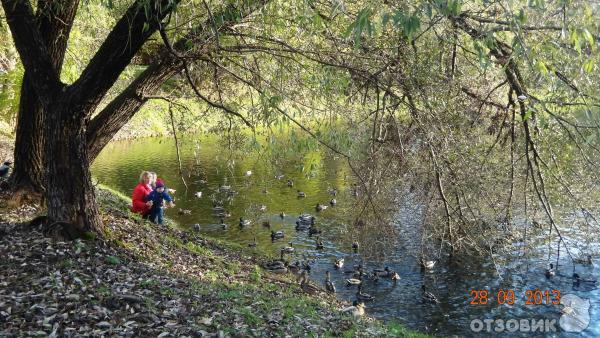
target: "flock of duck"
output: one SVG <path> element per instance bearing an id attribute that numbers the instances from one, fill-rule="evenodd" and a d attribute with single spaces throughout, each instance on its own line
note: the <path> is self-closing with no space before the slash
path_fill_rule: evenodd
<path id="1" fill-rule="evenodd" d="M 372 269 L 369 273 L 362 265 L 356 265 L 349 269 L 344 270 L 344 257 L 332 261 L 332 268 L 343 272 L 345 276 L 343 283 L 347 288 L 356 288 L 355 299 L 352 306 L 344 310 L 356 315 L 364 314 L 364 302 L 373 301 L 375 297 L 363 291 L 363 285 L 368 281 L 376 285 L 380 279 L 388 279 L 395 285 L 400 278 L 399 274 L 388 267 Z M 264 269 L 274 274 L 285 274 L 290 273 L 296 276 L 301 289 L 308 293 L 316 293 L 321 292 L 336 293 L 336 285 L 332 280 L 330 271 L 326 271 L 323 285 L 316 285 L 309 277 L 311 270 L 311 262 L 297 260 L 293 262 L 287 259 L 285 255 L 290 255 L 296 252 L 292 242 L 288 242 L 286 246 L 279 248 L 279 258 L 268 262 L 263 265 Z M 324 244 L 319 235 L 323 232 L 316 224 L 316 217 L 305 213 L 298 216 L 295 222 L 295 230 L 299 232 L 306 231 L 309 236 L 317 235 L 315 239 L 315 249 L 320 250 L 324 249 Z M 230 226 L 223 220 L 231 215 L 219 202 L 213 201 L 212 209 L 214 215 L 220 219 L 220 225 L 224 230 Z M 332 198 L 328 204 L 317 203 L 314 208 L 317 213 L 337 205 L 336 197 L 338 193 L 337 189 L 333 188 L 328 190 Z M 286 238 L 285 230 L 270 230 L 270 241 L 275 242 Z M 440 303 L 433 293 L 426 291 L 424 284 L 422 290 L 423 302 Z M 216 190 L 231 197 L 237 193 L 228 185 L 220 185 Z M 433 269 L 435 261 L 421 259 L 419 262 L 422 269 L 427 270 Z M 240 228 L 246 228 L 252 224 L 251 220 L 240 217 L 238 224 Z M 354 241 L 351 246 L 353 253 L 358 253 L 360 246 L 359 241 Z M 358 185 L 353 185 L 352 190 L 352 196 L 359 197 Z M 248 247 L 257 247 L 258 243 L 255 236 L 252 241 L 248 243 Z M 298 198 L 306 198 L 306 193 L 297 189 L 296 194 Z M 261 223 L 264 228 L 271 229 L 271 222 L 267 220 Z M 290 188 L 294 187 L 294 181 L 288 178 L 286 185 Z M 268 208 L 264 205 L 259 205 L 258 210 L 263 213 Z M 180 214 L 190 214 L 191 210 L 180 210 Z M 193 224 L 194 230 L 200 230 L 200 224 Z M 287 216 L 283 211 L 279 215 L 282 220 Z M 202 198 L 202 192 L 196 192 L 195 197 Z M 281 180 L 284 175 L 276 175 L 276 179 Z M 252 172 L 246 172 L 246 176 L 250 176 Z M 266 193 L 266 189 L 262 192 Z"/>

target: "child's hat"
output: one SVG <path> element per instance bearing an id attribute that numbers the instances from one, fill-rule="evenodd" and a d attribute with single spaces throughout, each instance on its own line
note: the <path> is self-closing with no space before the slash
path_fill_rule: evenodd
<path id="1" fill-rule="evenodd" d="M 156 183 L 156 188 L 159 188 L 164 187 L 164 184 L 162 180 L 157 180 Z"/>

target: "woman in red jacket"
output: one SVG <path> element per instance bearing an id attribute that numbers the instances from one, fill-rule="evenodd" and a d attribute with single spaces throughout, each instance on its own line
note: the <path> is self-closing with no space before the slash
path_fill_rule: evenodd
<path id="1" fill-rule="evenodd" d="M 152 190 L 150 185 L 152 177 L 150 172 L 143 171 L 140 176 L 140 180 L 138 184 L 133 191 L 132 198 L 132 212 L 141 214 L 143 217 L 147 217 L 149 215 L 152 204 L 151 201 L 146 202 L 146 197 Z"/>

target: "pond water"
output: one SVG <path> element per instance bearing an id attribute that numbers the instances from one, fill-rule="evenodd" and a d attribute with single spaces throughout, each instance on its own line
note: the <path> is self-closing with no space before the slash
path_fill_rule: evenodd
<path id="1" fill-rule="evenodd" d="M 383 255 L 381 259 L 367 259 L 353 252 L 350 245 L 357 238 L 350 238 L 348 229 L 354 217 L 355 199 L 351 192 L 352 182 L 350 171 L 345 160 L 317 150 L 303 153 L 284 141 L 271 140 L 267 151 L 263 146 L 268 142 L 252 140 L 231 146 L 230 141 L 214 136 L 186 137 L 181 143 L 182 174 L 188 186 L 187 191 L 180 177 L 174 141 L 170 138 L 158 138 L 113 142 L 104 149 L 92 167 L 94 179 L 130 196 L 142 170 L 156 171 L 168 187 L 176 189 L 176 208 L 167 210 L 165 215 L 186 226 L 199 223 L 204 234 L 244 244 L 256 237 L 257 249 L 275 256 L 281 247 L 291 241 L 296 249 L 294 257 L 311 260 L 311 279 L 321 284 L 328 269 L 341 298 L 351 301 L 355 299 L 356 289 L 346 287 L 344 281 L 349 276 L 343 271 L 361 263 L 367 271 L 388 266 L 402 277 L 396 284 L 382 277 L 378 282 L 365 281 L 364 291 L 374 296 L 375 300 L 366 304 L 368 314 L 381 319 L 397 321 L 410 328 L 443 336 L 489 336 L 500 326 L 499 321 L 491 323 L 491 332 L 487 332 L 487 319 L 504 320 L 507 324 L 501 335 L 518 336 L 600 336 L 600 293 L 593 283 L 572 284 L 573 265 L 563 253 L 560 259 L 560 268 L 554 278 L 545 278 L 545 269 L 548 262 L 556 261 L 554 249 L 549 257 L 549 246 L 543 231 L 529 236 L 527 259 L 523 258 L 526 243 L 514 241 L 512 254 L 496 258 L 493 262 L 483 257 L 461 260 L 460 264 L 447 264 L 447 257 L 436 257 L 436 253 L 427 253 L 440 261 L 428 272 L 421 269 L 414 253 L 421 252 L 420 226 L 423 207 L 408 193 L 399 193 L 393 201 L 397 207 L 392 218 L 396 233 L 394 250 Z M 565 300 L 574 295 L 589 301 L 590 324 L 581 334 L 567 333 L 558 325 L 564 305 L 545 304 L 555 302 L 556 294 L 557 289 Z M 315 250 L 315 238 L 295 230 L 295 221 L 301 212 L 316 215 L 317 225 L 323 230 L 324 250 Z M 584 240 L 581 228 L 562 229 L 574 255 L 597 252 L 599 247 L 592 241 Z M 230 226 L 224 230 L 212 209 L 214 200 L 222 203 L 231 216 L 224 220 Z M 594 266 L 575 265 L 576 271 L 585 278 L 596 279 L 600 260 L 594 259 Z M 488 290 L 489 304 L 473 306 L 471 290 Z M 337 205 L 317 213 L 314 206 L 318 203 L 329 204 L 333 187 L 338 190 Z M 498 304 L 499 290 L 514 291 L 516 304 Z M 285 230 L 286 238 L 272 243 L 269 229 L 261 224 L 268 219 L 273 230 Z M 544 319 L 550 320 L 547 333 L 531 332 L 531 319 L 536 323 Z M 438 297 L 440 304 L 423 303 L 422 285 Z M 345 258 L 345 267 L 340 270 L 333 269 L 332 261 L 338 258 Z M 218 190 L 220 185 L 229 185 L 237 193 L 232 196 Z M 238 227 L 239 217 L 251 220 L 251 225 L 243 228 Z M 585 324 L 587 310 L 571 305 L 584 315 L 576 317 Z M 180 208 L 192 210 L 190 215 L 181 215 L 176 211 Z M 521 320 L 519 330 L 512 332 L 515 328 L 513 319 Z M 306 192 L 306 198 L 297 198 L 297 189 Z M 541 299 L 541 304 L 526 305 L 528 298 L 535 303 Z M 293 188 L 286 185 L 288 178 L 294 181 Z M 203 193 L 201 199 L 194 196 L 199 190 Z M 369 247 L 373 243 L 361 243 L 362 248 Z M 525 326 L 522 320 L 528 320 L 530 327 Z M 279 217 L 281 212 L 287 213 L 284 218 Z M 285 175 L 280 180 L 275 175 Z M 263 204 L 267 210 L 259 210 Z"/>

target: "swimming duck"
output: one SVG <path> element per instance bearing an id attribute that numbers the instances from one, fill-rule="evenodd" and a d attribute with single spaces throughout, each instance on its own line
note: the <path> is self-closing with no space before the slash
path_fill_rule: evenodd
<path id="1" fill-rule="evenodd" d="M 229 185 L 220 185 L 218 189 L 219 191 L 223 192 L 227 192 L 231 190 L 231 186 Z"/>
<path id="2" fill-rule="evenodd" d="M 422 290 L 423 294 L 422 297 L 424 302 L 435 303 L 439 303 L 439 301 L 435 295 L 430 292 L 426 291 L 425 285 L 422 285 Z"/>
<path id="3" fill-rule="evenodd" d="M 309 214 L 303 214 L 299 215 L 298 219 L 301 223 L 310 224 L 315 221 L 315 217 Z"/>
<path id="4" fill-rule="evenodd" d="M 296 221 L 296 223 L 295 230 L 299 231 L 306 230 L 310 227 L 310 225 L 301 223 L 300 221 Z"/>
<path id="5" fill-rule="evenodd" d="M 252 242 L 248 243 L 248 246 L 251 247 L 256 247 L 257 245 L 256 237 L 254 237 Z"/>
<path id="6" fill-rule="evenodd" d="M 337 202 L 335 198 L 334 198 L 330 200 L 330 204 L 331 206 L 335 206 L 337 203 Z"/>
<path id="7" fill-rule="evenodd" d="M 202 193 L 203 192 L 199 191 L 195 193 L 195 195 L 197 198 L 201 198 L 202 197 Z"/>
<path id="8" fill-rule="evenodd" d="M 591 255 L 587 255 L 586 258 L 582 258 L 574 259 L 574 263 L 588 266 L 593 265 L 592 258 L 592 256 Z"/>
<path id="9" fill-rule="evenodd" d="M 284 174 L 277 174 L 276 176 L 275 174 L 275 179 L 280 180 L 284 177 Z"/>
<path id="10" fill-rule="evenodd" d="M 556 275 L 556 271 L 553 264 L 551 263 L 550 263 L 548 268 L 546 269 L 545 274 L 546 278 L 551 278 Z"/>
<path id="11" fill-rule="evenodd" d="M 358 241 L 356 241 L 352 243 L 352 248 L 355 254 L 356 253 L 357 253 L 359 249 L 359 245 L 360 246 Z"/>
<path id="12" fill-rule="evenodd" d="M 325 284 L 325 288 L 328 292 L 333 293 L 337 292 L 336 291 L 335 285 L 332 282 L 330 278 L 330 272 L 328 271 L 326 271 L 326 279 L 324 283 Z"/>
<path id="13" fill-rule="evenodd" d="M 321 234 L 322 232 L 322 231 L 313 225 L 309 227 L 309 235 Z"/>
<path id="14" fill-rule="evenodd" d="M 353 303 L 353 306 L 348 307 L 341 310 L 343 312 L 348 312 L 352 314 L 355 318 L 358 317 L 363 316 L 365 313 L 365 307 L 364 303 L 360 302 L 360 304 L 356 299 Z"/>
<path id="15" fill-rule="evenodd" d="M 320 204 L 321 203 L 317 203 L 315 207 L 315 209 L 318 213 L 319 212 L 327 208 L 328 206 Z"/>
<path id="16" fill-rule="evenodd" d="M 398 280 L 400 280 L 400 277 L 398 273 L 396 272 L 392 272 L 391 279 L 395 284 Z"/>
<path id="17" fill-rule="evenodd" d="M 180 213 L 178 214 L 187 215 L 191 215 L 192 211 L 191 213 L 191 210 L 183 209 L 180 208 L 178 212 Z"/>
<path id="18" fill-rule="evenodd" d="M 375 297 L 369 294 L 365 293 L 362 292 L 362 284 L 359 284 L 358 287 L 357 294 L 356 292 L 356 297 L 358 300 L 367 301 L 373 301 Z"/>
<path id="19" fill-rule="evenodd" d="M 216 212 L 215 211 L 214 216 L 221 218 L 227 218 L 231 217 L 231 213 L 230 212 L 222 211 L 220 212 Z"/>
<path id="20" fill-rule="evenodd" d="M 328 192 L 333 196 L 336 196 L 337 194 L 337 189 L 333 188 Z"/>
<path id="21" fill-rule="evenodd" d="M 389 277 L 391 274 L 392 273 L 390 269 L 387 266 L 383 269 L 373 269 L 373 275 L 381 276 L 382 277 Z"/>
<path id="22" fill-rule="evenodd" d="M 321 239 L 319 238 L 321 237 L 317 237 L 315 245 L 317 250 L 321 250 L 324 249 L 324 245 Z"/>
<path id="23" fill-rule="evenodd" d="M 294 184 L 293 180 L 289 179 L 287 181 L 287 186 L 289 187 L 293 187 L 294 185 Z"/>
<path id="24" fill-rule="evenodd" d="M 220 205 L 215 202 L 213 202 L 213 205 L 212 210 L 216 212 L 222 212 L 224 211 L 224 207 Z"/>
<path id="25" fill-rule="evenodd" d="M 343 267 L 344 263 L 344 258 L 339 258 L 341 259 L 336 259 L 334 263 L 334 267 L 337 269 L 341 269 Z"/>
<path id="26" fill-rule="evenodd" d="M 251 224 L 251 221 L 246 219 L 244 219 L 240 217 L 239 224 L 240 228 L 241 227 L 247 226 Z"/>
<path id="27" fill-rule="evenodd" d="M 4 178 L 8 174 L 10 167 L 12 163 L 11 161 L 5 161 L 0 167 L 0 177 Z"/>
<path id="28" fill-rule="evenodd" d="M 285 218 L 286 214 L 283 212 L 282 212 L 279 214 L 280 218 L 283 218 L 281 219 Z"/>
<path id="29" fill-rule="evenodd" d="M 246 171 L 245 174 L 246 177 L 248 177 L 252 175 L 252 171 Z"/>
<path id="30" fill-rule="evenodd" d="M 419 263 L 422 269 L 433 269 L 436 263 L 436 261 L 432 260 L 425 260 L 422 258 L 420 258 Z"/>
<path id="31" fill-rule="evenodd" d="M 223 228 L 221 229 L 226 229 L 230 226 L 224 222 L 224 218 L 221 217 L 220 219 L 220 223 L 219 225 Z"/>
<path id="32" fill-rule="evenodd" d="M 306 197 L 306 193 L 299 190 L 297 190 L 297 197 L 300 198 L 304 198 Z"/>
<path id="33" fill-rule="evenodd" d="M 266 220 L 268 221 L 264 221 L 263 220 L 262 225 L 267 228 L 271 228 L 271 224 L 270 221 Z"/>
<path id="34" fill-rule="evenodd" d="M 293 253 L 295 249 L 294 250 L 293 244 L 292 242 L 288 242 L 289 246 L 285 247 L 282 247 L 281 250 L 282 251 L 285 253 L 289 254 Z"/>
<path id="35" fill-rule="evenodd" d="M 362 284 L 362 280 L 360 279 L 354 278 L 350 278 L 345 280 L 347 281 L 346 282 L 347 286 L 359 285 Z"/>
<path id="36" fill-rule="evenodd" d="M 573 283 L 575 286 L 579 286 L 582 283 L 586 283 L 590 285 L 595 285 L 597 281 L 593 279 L 582 279 L 580 275 L 577 273 L 573 273 L 572 278 L 573 276 Z"/>
<path id="37" fill-rule="evenodd" d="M 195 231 L 199 232 L 201 229 L 201 225 L 198 223 L 197 223 L 193 225 Z"/>
<path id="38" fill-rule="evenodd" d="M 267 207 L 266 205 L 262 205 L 259 207 L 259 211 L 263 212 L 266 211 Z"/>
<path id="39" fill-rule="evenodd" d="M 271 238 L 273 241 L 277 239 L 281 239 L 285 237 L 284 231 L 282 230 L 276 231 L 276 232 L 272 230 L 271 233 Z"/>

